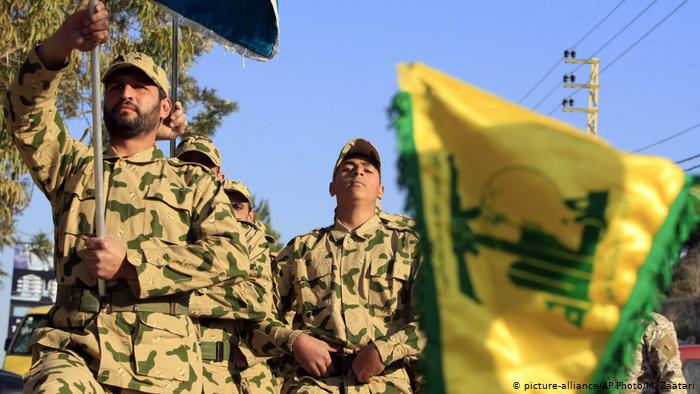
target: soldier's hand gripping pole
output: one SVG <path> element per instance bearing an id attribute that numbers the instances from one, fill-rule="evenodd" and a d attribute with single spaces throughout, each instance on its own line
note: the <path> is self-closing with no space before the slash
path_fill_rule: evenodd
<path id="1" fill-rule="evenodd" d="M 95 223 L 96 237 L 103 238 L 105 233 L 104 226 L 105 208 L 103 180 L 103 157 L 101 120 L 100 116 L 101 112 L 100 67 L 100 45 L 97 46 L 91 50 L 91 78 L 92 100 L 92 122 L 94 155 L 95 193 L 96 208 L 95 211 Z M 98 291 L 100 298 L 106 297 L 106 285 L 105 280 L 98 278 Z M 97 0 L 90 0 L 90 7 L 93 13 L 97 4 Z"/>

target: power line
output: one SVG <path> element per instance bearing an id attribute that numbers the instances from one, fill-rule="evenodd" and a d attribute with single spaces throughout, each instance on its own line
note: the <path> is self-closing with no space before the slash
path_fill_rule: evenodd
<path id="1" fill-rule="evenodd" d="M 688 0 L 685 0 L 675 8 L 661 20 L 642 36 L 619 55 L 605 67 L 602 69 L 601 73 L 609 68 L 628 52 L 655 30 L 683 6 L 687 3 Z"/>
<path id="2" fill-rule="evenodd" d="M 625 31 L 637 20 L 653 6 L 658 0 L 654 0 L 631 20 L 620 30 L 589 57 L 595 56 L 599 53 L 620 35 Z"/>
<path id="3" fill-rule="evenodd" d="M 593 57 L 599 53 L 611 43 L 625 31 L 645 13 L 659 0 L 653 0 L 650 4 L 641 11 L 607 41 L 600 47 L 588 57 Z M 553 94 L 560 85 L 558 82 L 557 85 L 534 107 L 531 109 L 535 110 L 548 98 Z M 584 66 L 581 64 L 572 71 L 574 73 Z M 567 97 L 567 99 L 574 95 L 580 88 Z M 558 105 L 557 108 L 549 113 L 549 116 L 560 107 Z"/>
<path id="4" fill-rule="evenodd" d="M 680 164 L 685 162 L 690 161 L 699 157 L 700 157 L 700 154 L 699 154 L 683 159 L 673 162 L 676 164 Z"/>
<path id="5" fill-rule="evenodd" d="M 694 125 L 674 134 L 652 143 L 644 146 L 632 151 L 634 153 L 640 152 L 663 143 L 686 133 L 700 127 L 700 122 Z"/>
<path id="6" fill-rule="evenodd" d="M 608 69 L 627 53 L 644 39 L 655 30 L 669 18 L 678 10 L 684 5 L 686 4 L 688 0 L 685 0 L 681 3 L 663 18 L 649 30 L 637 40 L 629 46 L 619 55 L 611 62 L 605 67 L 601 70 L 600 74 L 601 74 Z M 549 115 L 553 114 L 553 113 L 562 106 L 558 104 L 547 114 Z M 581 88 L 579 88 L 564 99 L 568 99 L 570 98 L 581 90 Z M 649 8 L 648 6 L 645 10 Z M 653 1 L 656 2 L 657 0 Z"/>
<path id="7" fill-rule="evenodd" d="M 687 172 L 688 171 L 689 171 L 693 170 L 697 168 L 700 168 L 700 165 L 698 165 L 691 167 L 683 170 Z"/>
<path id="8" fill-rule="evenodd" d="M 592 28 L 580 39 L 572 46 L 569 48 L 574 48 L 581 44 L 591 34 L 615 12 L 626 0 L 622 0 L 606 15 Z M 532 94 L 536 88 L 540 86 L 544 81 L 561 63 L 561 58 L 559 58 L 545 74 L 541 78 L 518 102 L 520 104 Z"/>

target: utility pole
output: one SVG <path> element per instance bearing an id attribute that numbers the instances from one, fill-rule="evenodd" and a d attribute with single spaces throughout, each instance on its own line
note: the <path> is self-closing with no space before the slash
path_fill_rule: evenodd
<path id="1" fill-rule="evenodd" d="M 576 59 L 576 52 L 572 50 L 564 50 L 564 62 L 571 64 L 590 64 L 590 75 L 588 83 L 575 83 L 575 74 L 564 75 L 563 79 L 565 88 L 584 89 L 588 89 L 588 104 L 587 108 L 577 108 L 573 107 L 574 103 L 573 99 L 569 98 L 562 101 L 563 112 L 572 112 L 587 113 L 587 125 L 586 130 L 590 133 L 596 136 L 598 135 L 598 101 L 599 79 L 599 67 L 600 61 L 598 58 L 584 59 Z"/>

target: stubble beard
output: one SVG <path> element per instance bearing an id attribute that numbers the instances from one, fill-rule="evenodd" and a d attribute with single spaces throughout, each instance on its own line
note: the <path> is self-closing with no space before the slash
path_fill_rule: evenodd
<path id="1" fill-rule="evenodd" d="M 106 127 L 111 137 L 121 139 L 131 139 L 156 129 L 160 120 L 160 116 L 159 105 L 155 105 L 151 108 L 143 112 L 139 108 L 132 104 L 132 107 L 136 113 L 136 117 L 130 117 L 128 113 L 115 113 L 116 108 L 125 102 L 121 102 L 114 105 L 110 111 L 103 107 L 103 116 Z"/>

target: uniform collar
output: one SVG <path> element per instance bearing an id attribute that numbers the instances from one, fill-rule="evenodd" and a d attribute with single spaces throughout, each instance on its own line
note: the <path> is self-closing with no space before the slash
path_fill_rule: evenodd
<path id="1" fill-rule="evenodd" d="M 113 146 L 110 145 L 105 151 L 104 155 L 104 159 L 110 160 L 111 159 L 121 159 L 128 162 L 137 163 L 145 163 L 152 162 L 165 157 L 162 151 L 155 145 L 143 151 L 137 153 L 127 158 L 122 158 L 116 151 Z"/>
<path id="2" fill-rule="evenodd" d="M 377 227 L 382 223 L 376 214 L 352 232 L 350 232 L 337 218 L 330 230 L 330 235 L 334 242 L 341 242 L 347 234 L 352 234 L 364 240 L 366 240 L 375 235 Z"/>

